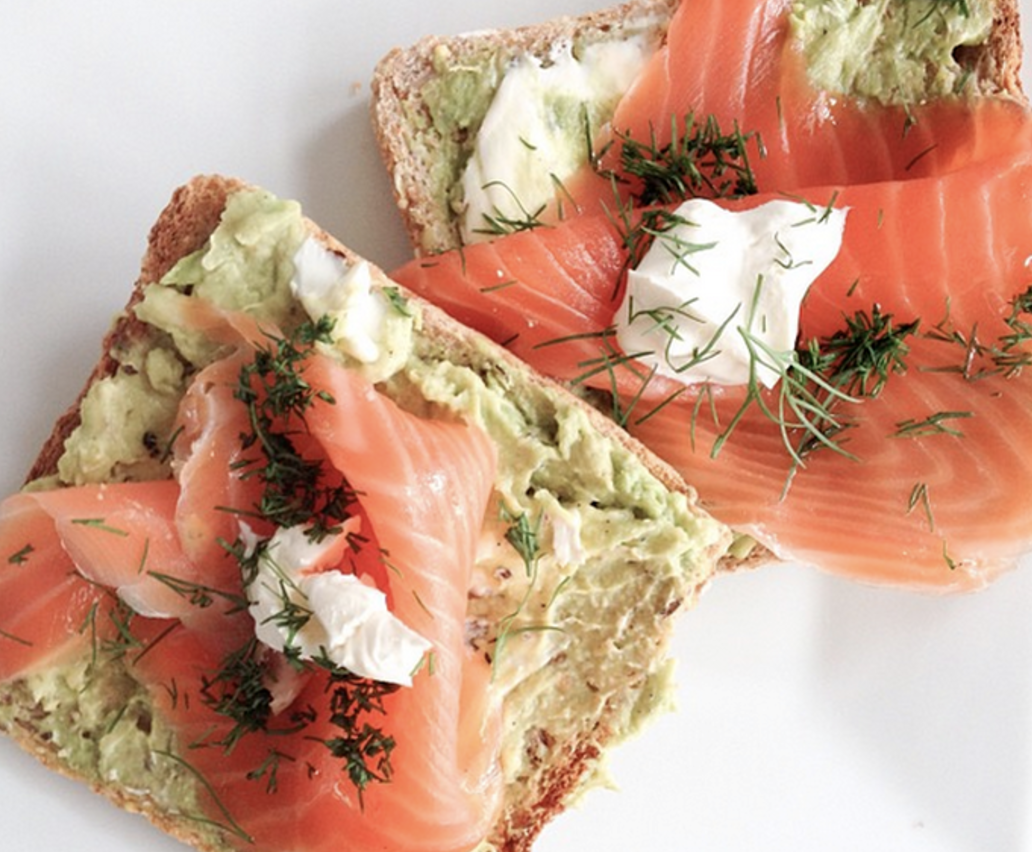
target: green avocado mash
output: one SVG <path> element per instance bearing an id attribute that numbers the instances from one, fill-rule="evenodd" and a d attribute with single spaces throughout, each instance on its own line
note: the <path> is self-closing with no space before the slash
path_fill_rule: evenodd
<path id="1" fill-rule="evenodd" d="M 185 389 L 185 367 L 174 350 L 157 343 L 135 347 L 132 351 L 115 353 L 120 365 L 115 375 L 94 383 L 80 405 L 81 423 L 66 442 L 64 453 L 58 463 L 58 475 L 63 483 L 77 485 L 134 479 L 150 479 L 162 476 L 167 472 L 167 458 L 164 450 L 171 435 L 179 401 Z"/>
<path id="2" fill-rule="evenodd" d="M 803 51 L 810 80 L 818 88 L 829 92 L 874 100 L 884 104 L 910 104 L 961 93 L 970 76 L 955 58 L 957 47 L 981 44 L 989 36 L 994 14 L 989 0 L 796 0 L 792 14 L 793 33 Z"/>
<path id="3" fill-rule="evenodd" d="M 50 669 L 0 688 L 0 730 L 20 729 L 49 744 L 68 769 L 93 785 L 115 786 L 130 797 L 137 796 L 163 811 L 181 815 L 193 824 L 193 829 L 210 842 L 218 844 L 218 833 L 202 826 L 207 820 L 198 798 L 197 779 L 184 764 L 169 754 L 175 735 L 159 716 L 153 715 L 148 694 L 128 673 L 120 659 L 100 658 L 100 665 L 88 657 L 61 667 Z"/>

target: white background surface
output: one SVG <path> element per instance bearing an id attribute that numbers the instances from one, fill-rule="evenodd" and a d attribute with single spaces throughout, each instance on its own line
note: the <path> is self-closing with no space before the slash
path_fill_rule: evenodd
<path id="1" fill-rule="evenodd" d="M 96 357 L 99 339 L 133 283 L 148 228 L 174 187 L 200 171 L 231 173 L 303 202 L 309 214 L 354 248 L 389 268 L 405 258 L 407 249 L 368 126 L 368 79 L 378 56 L 421 35 L 517 24 L 594 7 L 594 0 L 435 0 L 347 0 L 287 3 L 110 0 L 91 5 L 69 2 L 3 3 L 0 39 L 0 492 L 14 490 L 58 413 L 74 398 Z M 976 596 L 940 599 L 858 587 L 791 566 L 721 579 L 679 627 L 680 708 L 615 756 L 612 770 L 623 791 L 599 791 L 554 824 L 537 847 L 539 852 L 628 850 L 734 852 L 779 850 L 1005 852 L 1032 848 L 1032 570 L 1032 564 Z M 183 847 L 75 785 L 49 774 L 4 740 L 0 745 L 0 850 L 82 852 L 173 852 Z"/>

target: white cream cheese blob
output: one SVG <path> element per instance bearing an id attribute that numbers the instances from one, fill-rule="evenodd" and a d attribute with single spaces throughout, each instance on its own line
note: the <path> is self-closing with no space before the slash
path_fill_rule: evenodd
<path id="1" fill-rule="evenodd" d="M 657 238 L 639 265 L 628 273 L 627 290 L 616 315 L 617 341 L 625 353 L 634 355 L 661 375 L 689 384 L 707 381 L 724 385 L 746 385 L 752 374 L 768 388 L 777 383 L 780 373 L 770 365 L 770 354 L 789 354 L 795 347 L 802 301 L 811 284 L 830 265 L 840 250 L 846 217 L 846 209 L 816 208 L 802 201 L 774 200 L 744 211 L 730 211 L 706 199 L 691 199 L 676 209 L 680 222 Z"/>
<path id="2" fill-rule="evenodd" d="M 256 638 L 271 648 L 282 651 L 290 644 L 307 660 L 322 655 L 357 675 L 382 682 L 411 686 L 412 677 L 432 644 L 410 628 L 388 610 L 384 593 L 354 576 L 334 570 L 317 570 L 323 556 L 335 544 L 333 536 L 313 543 L 302 526 L 277 529 L 260 556 L 257 577 L 246 589 L 256 624 Z M 292 636 L 291 629 L 276 617 L 289 610 L 307 615 L 307 622 Z"/>
<path id="3" fill-rule="evenodd" d="M 336 322 L 330 336 L 336 345 L 344 352 L 362 363 L 374 363 L 381 355 L 386 315 L 388 308 L 387 300 L 374 286 L 369 264 L 363 260 L 349 266 L 340 256 L 329 251 L 313 237 L 307 237 L 293 257 L 294 275 L 291 281 L 291 292 L 301 303 L 308 315 L 314 319 L 328 314 Z"/>
<path id="4" fill-rule="evenodd" d="M 629 87 L 653 50 L 649 41 L 643 36 L 586 46 L 577 58 L 569 42 L 556 43 L 547 63 L 531 56 L 523 56 L 506 72 L 477 134 L 475 147 L 462 177 L 465 208 L 462 220 L 462 240 L 467 244 L 490 238 L 490 219 L 525 221 L 556 196 L 557 183 L 571 176 L 586 160 L 587 143 L 583 113 L 584 105 L 614 103 Z"/>

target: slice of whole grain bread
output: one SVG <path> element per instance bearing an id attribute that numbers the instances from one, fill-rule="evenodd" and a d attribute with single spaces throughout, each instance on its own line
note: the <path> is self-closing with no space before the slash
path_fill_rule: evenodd
<path id="1" fill-rule="evenodd" d="M 619 608 L 603 594 L 572 612 L 560 626 L 575 634 L 527 671 L 514 662 L 505 677 L 504 804 L 493 831 L 479 849 L 512 852 L 528 849 L 544 825 L 604 771 L 604 754 L 662 705 L 670 674 L 666 653 L 673 613 L 690 607 L 728 547 L 730 533 L 703 513 L 683 480 L 617 426 L 474 331 L 464 327 L 415 296 L 402 294 L 420 318 L 414 353 L 421 363 L 461 373 L 469 384 L 498 394 L 517 411 L 516 439 L 488 421 L 480 424 L 497 442 L 538 441 L 581 500 L 604 505 L 616 515 L 637 519 L 607 547 L 626 549 L 628 559 Z M 169 773 L 180 786 L 197 785 L 181 767 L 149 771 L 147 784 L 128 784 L 105 770 L 101 757 L 106 739 L 131 722 L 133 736 L 144 740 L 137 759 L 144 765 L 154 762 L 150 736 L 172 736 L 121 659 L 91 659 L 87 657 L 61 664 L 66 667 L 0 684 L 0 728 L 51 768 L 86 782 L 121 808 L 144 814 L 162 830 L 199 849 L 220 852 L 233 848 L 223 833 L 198 821 L 179 798 L 172 800 L 163 791 Z M 232 194 L 253 189 L 239 180 L 200 176 L 177 190 L 151 230 L 139 278 L 127 305 L 103 343 L 99 361 L 81 396 L 58 422 L 30 470 L 30 488 L 74 487 L 58 477 L 58 461 L 80 421 L 80 408 L 91 387 L 128 369 L 119 353 L 168 341 L 133 313 L 146 285 L 159 281 L 179 259 L 205 246 Z M 500 589 L 479 590 L 471 596 L 468 628 L 488 653 L 512 602 Z M 597 475 L 578 476 L 585 462 L 580 441 L 589 441 L 618 472 L 617 479 L 638 483 L 630 492 L 597 485 Z M 386 393 L 404 397 L 420 389 L 412 371 L 402 371 L 382 384 Z M 349 264 L 361 259 L 307 219 L 308 232 Z M 568 582 L 605 585 L 589 558 Z M 58 681 L 73 684 L 57 705 L 47 691 Z M 111 704 L 105 713 L 80 713 L 76 702 Z M 673 546 L 672 568 L 649 552 Z M 381 271 L 373 269 L 376 287 L 392 286 Z M 539 582 L 557 584 L 560 578 L 544 575 Z M 463 415 L 477 416 L 473 405 Z"/>

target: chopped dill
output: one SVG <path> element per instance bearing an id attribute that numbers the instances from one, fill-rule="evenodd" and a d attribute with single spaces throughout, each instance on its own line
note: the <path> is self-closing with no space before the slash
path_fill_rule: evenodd
<path id="1" fill-rule="evenodd" d="M 557 217 L 561 221 L 566 218 L 566 210 L 565 205 L 568 201 L 575 210 L 579 210 L 576 200 L 570 192 L 563 181 L 554 173 L 549 172 L 549 177 L 555 189 L 556 194 L 555 197 L 557 213 Z"/>
<path id="2" fill-rule="evenodd" d="M 179 755 L 167 749 L 155 749 L 153 753 L 157 756 L 163 757 L 175 763 L 193 775 L 210 796 L 215 805 L 225 818 L 226 822 L 222 823 L 205 816 L 180 812 L 179 816 L 205 825 L 209 825 L 228 832 L 251 844 L 255 842 L 254 838 L 245 831 L 235 820 L 224 803 L 210 783 L 199 770 Z"/>
<path id="3" fill-rule="evenodd" d="M 263 485 L 263 493 L 256 510 L 258 515 L 281 527 L 306 526 L 312 539 L 317 540 L 337 531 L 347 517 L 355 496 L 345 482 L 328 483 L 322 460 L 304 458 L 296 447 L 296 436 L 307 431 L 304 414 L 318 401 L 332 405 L 333 400 L 327 393 L 315 391 L 304 378 L 304 362 L 315 342 L 329 342 L 333 321 L 324 315 L 317 323 L 305 322 L 288 338 L 270 337 L 267 347 L 257 349 L 253 361 L 241 367 L 235 397 L 247 407 L 251 432 L 242 435 L 242 449 L 258 448 L 263 458 L 243 462 L 241 479 L 257 477 Z"/>
<path id="4" fill-rule="evenodd" d="M 523 561 L 528 582 L 525 592 L 513 611 L 500 619 L 492 664 L 494 666 L 501 657 L 508 640 L 519 632 L 514 628 L 514 624 L 524 610 L 534 590 L 540 553 L 539 538 L 541 515 L 533 523 L 525 512 L 515 515 L 503 507 L 502 518 L 509 525 L 506 530 L 505 538 L 514 549 Z"/>
<path id="5" fill-rule="evenodd" d="M 121 537 L 127 537 L 131 534 L 125 530 L 108 525 L 103 518 L 77 518 L 70 521 L 74 524 L 92 528 Z"/>
<path id="6" fill-rule="evenodd" d="M 152 638 L 145 644 L 141 643 L 142 647 L 133 657 L 133 664 L 137 663 L 165 638 L 166 638 L 181 627 L 181 622 L 173 620 L 162 631 Z"/>
<path id="7" fill-rule="evenodd" d="M 907 506 L 907 513 L 908 515 L 919 507 L 921 507 L 928 522 L 930 532 L 935 530 L 935 526 L 927 484 L 919 481 L 913 488 L 909 496 Z"/>
<path id="8" fill-rule="evenodd" d="M 120 599 L 116 598 L 114 604 L 108 611 L 107 615 L 114 628 L 114 635 L 105 639 L 101 644 L 100 651 L 113 660 L 126 657 L 131 651 L 143 648 L 143 642 L 132 633 L 131 624 L 136 615 L 134 611 Z"/>
<path id="9" fill-rule="evenodd" d="M 610 146 L 592 157 L 597 173 L 618 183 L 633 183 L 635 201 L 641 205 L 668 204 L 699 196 L 718 197 L 734 197 L 757 193 L 755 177 L 749 162 L 749 143 L 759 137 L 753 133 L 743 133 L 737 126 L 729 133 L 722 132 L 716 118 L 712 115 L 698 122 L 690 112 L 679 124 L 675 116 L 671 118 L 670 142 L 660 143 L 653 127 L 647 140 L 637 140 L 624 133 L 616 132 L 614 141 L 620 146 L 619 173 L 603 168 L 602 160 Z"/>
<path id="10" fill-rule="evenodd" d="M 342 475 L 326 467 L 321 458 L 308 458 L 299 448 L 308 430 L 306 415 L 315 404 L 336 404 L 330 395 L 311 386 L 304 376 L 306 363 L 315 344 L 329 342 L 333 321 L 326 316 L 315 322 L 304 322 L 286 337 L 269 336 L 266 345 L 257 348 L 252 361 L 241 366 L 235 398 L 246 407 L 250 430 L 240 436 L 241 446 L 250 457 L 236 465 L 233 472 L 243 479 L 256 478 L 262 486 L 260 499 L 250 510 L 226 509 L 283 528 L 303 526 L 313 542 L 340 533 L 353 511 L 356 495 Z M 340 735 L 320 740 L 344 763 L 344 771 L 361 793 L 369 782 L 389 780 L 393 738 L 369 722 L 368 715 L 383 711 L 382 697 L 398 687 L 357 676 L 324 657 L 303 660 L 295 638 L 312 616 L 303 599 L 293 594 L 293 584 L 281 570 L 275 591 L 283 606 L 267 619 L 286 635 L 282 654 L 297 671 L 327 671 L 330 696 L 329 719 Z M 206 705 L 232 723 L 228 730 L 204 744 L 231 749 L 245 736 L 256 733 L 279 735 L 301 732 L 317 720 L 316 710 L 291 714 L 289 719 L 273 722 L 270 668 L 277 657 L 253 635 L 223 658 L 218 669 L 202 677 L 200 695 Z M 244 593 L 230 593 L 152 571 L 152 575 L 201 608 L 222 600 L 230 602 L 230 612 L 247 609 L 251 604 Z M 220 541 L 221 546 L 237 561 L 245 588 L 257 581 L 262 564 L 276 565 L 269 555 L 268 541 L 247 541 L 243 535 L 232 542 Z M 271 750 L 264 761 L 247 776 L 252 780 L 265 780 L 268 791 L 276 790 L 276 770 L 284 755 Z M 387 297 L 397 310 L 408 310 L 399 290 L 393 300 L 388 288 Z M 364 542 L 361 536 L 349 534 L 348 543 L 356 549 Z"/>
<path id="11" fill-rule="evenodd" d="M 506 289 L 519 283 L 518 280 L 513 278 L 500 282 L 501 283 L 481 287 L 479 293 L 488 294 Z"/>
<path id="12" fill-rule="evenodd" d="M 1020 347 L 1032 341 L 1032 325 L 1026 317 L 1032 316 L 1032 285 L 1023 292 L 1015 296 L 1010 303 L 1011 309 L 1009 314 L 1004 320 L 1010 332 L 1000 337 L 998 346 L 991 351 L 991 359 L 997 370 L 1007 378 L 1018 375 L 1024 367 L 1032 364 L 1032 351 Z"/>
<path id="13" fill-rule="evenodd" d="M 31 641 L 18 636 L 2 629 L 0 629 L 0 637 L 27 647 L 31 647 L 35 644 Z"/>
<path id="14" fill-rule="evenodd" d="M 545 225 L 541 217 L 548 205 L 544 203 L 532 211 L 528 210 L 512 189 L 502 181 L 490 181 L 481 188 L 485 190 L 495 187 L 500 187 L 506 191 L 520 212 L 518 217 L 505 214 L 495 205 L 493 214 L 483 213 L 485 225 L 479 229 L 475 229 L 475 233 L 483 234 L 494 237 L 509 235 L 522 231 L 532 230 Z"/>
<path id="15" fill-rule="evenodd" d="M 8 557 L 7 563 L 11 565 L 23 565 L 28 561 L 31 554 L 35 552 L 34 547 L 30 542 Z"/>
<path id="16" fill-rule="evenodd" d="M 330 721 L 341 733 L 337 736 L 321 740 L 333 756 L 343 762 L 347 776 L 358 791 L 360 802 L 364 791 L 371 782 L 389 783 L 392 775 L 391 757 L 396 744 L 394 738 L 368 722 L 369 716 L 386 715 L 384 698 L 400 689 L 397 685 L 376 682 L 361 678 L 327 661 L 322 661 L 331 673 L 327 688 L 330 693 Z"/>
<path id="17" fill-rule="evenodd" d="M 917 321 L 897 325 L 875 305 L 870 314 L 860 310 L 845 319 L 845 327 L 823 339 L 813 339 L 791 352 L 775 352 L 745 329 L 739 328 L 750 354 L 750 374 L 742 404 L 716 438 L 710 453 L 716 457 L 749 409 L 754 406 L 768 419 L 777 425 L 792 463 L 786 483 L 786 492 L 796 472 L 810 454 L 819 449 L 831 449 L 850 459 L 857 458 L 843 446 L 842 434 L 854 425 L 843 407 L 880 394 L 891 375 L 906 372 L 907 341 L 918 329 Z M 770 392 L 762 387 L 758 377 L 760 369 L 772 370 L 778 380 Z M 692 415 L 692 433 L 694 442 L 695 422 L 702 409 L 701 393 Z"/>
<path id="18" fill-rule="evenodd" d="M 99 601 L 94 601 L 91 605 L 79 629 L 79 634 L 83 635 L 89 632 L 90 636 L 91 656 L 89 670 L 95 669 L 99 656 L 99 650 L 96 621 L 96 618 L 99 607 Z"/>
<path id="19" fill-rule="evenodd" d="M 916 154 L 904 167 L 904 171 L 909 171 L 919 163 L 923 159 L 934 151 L 939 146 L 936 144 L 932 144 Z"/>
<path id="20" fill-rule="evenodd" d="M 638 267 L 657 239 L 663 239 L 667 250 L 672 255 L 674 268 L 682 264 L 691 269 L 688 259 L 690 255 L 712 246 L 694 244 L 677 236 L 672 231 L 679 226 L 691 227 L 691 222 L 674 210 L 660 207 L 639 211 L 630 204 L 619 204 L 614 223 L 620 236 L 626 255 L 623 265 L 615 281 L 611 298 L 615 298 L 629 271 Z"/>
<path id="21" fill-rule="evenodd" d="M 402 294 L 397 286 L 385 286 L 382 291 L 389 304 L 396 313 L 404 317 L 411 317 L 412 314 L 409 308 L 408 300 Z"/>
<path id="22" fill-rule="evenodd" d="M 257 639 L 252 637 L 240 648 L 229 653 L 223 661 L 220 670 L 210 677 L 202 676 L 201 695 L 205 704 L 218 713 L 233 721 L 234 725 L 225 736 L 216 743 L 229 751 L 248 733 L 267 730 L 272 713 L 272 695 L 266 684 L 265 677 L 266 669 L 259 657 L 264 654 Z"/>
<path id="23" fill-rule="evenodd" d="M 276 792 L 278 785 L 278 769 L 281 761 L 285 760 L 293 762 L 295 758 L 277 749 L 270 749 L 262 763 L 257 767 L 247 773 L 248 780 L 260 780 L 266 777 L 266 792 L 270 794 Z"/>
<path id="24" fill-rule="evenodd" d="M 928 416 L 924 420 L 908 419 L 896 423 L 897 430 L 891 437 L 900 437 L 917 438 L 940 434 L 963 437 L 963 432 L 952 426 L 948 425 L 948 421 L 973 417 L 973 411 L 940 411 Z"/>
<path id="25" fill-rule="evenodd" d="M 859 310 L 851 317 L 845 317 L 845 327 L 824 340 L 811 342 L 800 355 L 802 363 L 809 368 L 828 377 L 833 385 L 848 394 L 864 397 L 874 397 L 879 395 L 891 374 L 905 372 L 909 347 L 906 340 L 916 334 L 920 322 L 916 321 L 895 325 L 891 314 L 883 314 L 876 303 L 870 314 Z"/>
<path id="26" fill-rule="evenodd" d="M 150 552 L 150 537 L 145 538 L 140 560 L 137 567 L 137 574 L 142 575 L 146 568 Z"/>
<path id="27" fill-rule="evenodd" d="M 797 202 L 807 208 L 810 215 L 793 223 L 792 227 L 802 227 L 813 224 L 827 224 L 836 209 L 835 205 L 839 196 L 839 190 L 834 190 L 826 204 L 819 206 L 803 196 L 789 193 L 783 193 L 784 197 Z"/>
<path id="28" fill-rule="evenodd" d="M 110 735 L 121 722 L 129 708 L 129 705 L 123 704 L 105 726 L 105 734 Z"/>

